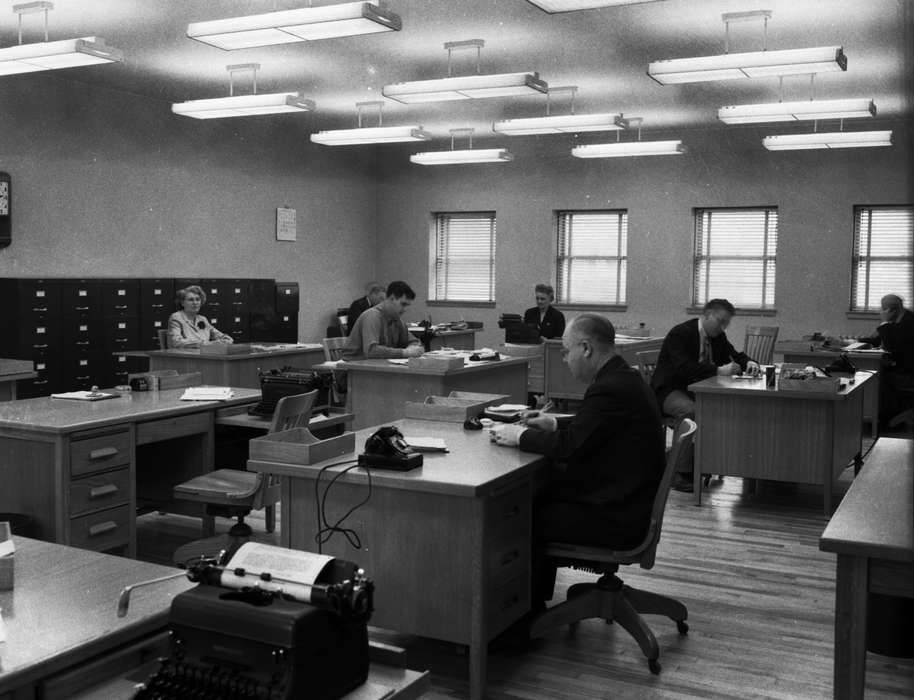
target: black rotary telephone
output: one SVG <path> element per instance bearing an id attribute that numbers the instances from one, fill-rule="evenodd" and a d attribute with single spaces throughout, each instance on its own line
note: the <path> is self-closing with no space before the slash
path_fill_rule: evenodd
<path id="1" fill-rule="evenodd" d="M 415 451 L 408 445 L 399 429 L 393 426 L 383 426 L 366 440 L 364 453 L 358 456 L 359 465 L 367 467 L 405 471 L 421 466 L 423 462 L 423 455 Z"/>
<path id="2" fill-rule="evenodd" d="M 824 368 L 820 368 L 827 376 L 831 376 L 834 373 L 845 373 L 854 374 L 857 372 L 857 368 L 851 361 L 846 353 L 842 353 L 830 364 Z"/>

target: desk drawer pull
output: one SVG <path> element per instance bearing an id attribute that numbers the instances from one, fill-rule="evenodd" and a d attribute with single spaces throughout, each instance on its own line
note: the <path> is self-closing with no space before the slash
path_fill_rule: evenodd
<path id="1" fill-rule="evenodd" d="M 505 553 L 501 558 L 500 563 L 502 566 L 506 565 L 519 558 L 520 554 L 519 549 L 514 549 Z"/>
<path id="2" fill-rule="evenodd" d="M 101 449 L 92 450 L 89 454 L 89 459 L 92 460 L 101 459 L 109 457 L 116 456 L 119 452 L 117 448 L 111 447 L 99 448 Z"/>
<path id="3" fill-rule="evenodd" d="M 89 498 L 92 499 L 100 498 L 118 493 L 119 489 L 115 484 L 106 484 L 106 485 L 95 487 L 89 490 Z"/>
<path id="4" fill-rule="evenodd" d="M 90 526 L 88 529 L 88 533 L 90 537 L 96 537 L 117 530 L 118 526 L 116 522 L 112 521 L 106 521 Z"/>

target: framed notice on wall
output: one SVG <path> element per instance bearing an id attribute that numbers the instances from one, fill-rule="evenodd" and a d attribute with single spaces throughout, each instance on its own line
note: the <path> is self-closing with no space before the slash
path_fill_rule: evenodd
<path id="1" fill-rule="evenodd" d="M 296 212 L 295 208 L 281 207 L 276 209 L 276 239 L 279 241 L 296 241 Z"/>

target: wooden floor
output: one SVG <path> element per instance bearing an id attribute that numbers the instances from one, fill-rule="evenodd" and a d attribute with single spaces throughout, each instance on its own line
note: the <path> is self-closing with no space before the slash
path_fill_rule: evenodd
<path id="1" fill-rule="evenodd" d="M 505 650 L 489 655 L 489 699 L 573 700 L 596 698 L 830 698 L 832 689 L 835 556 L 818 551 L 818 539 L 828 520 L 821 512 L 820 489 L 776 484 L 762 486 L 755 495 L 743 495 L 742 480 L 728 476 L 723 482 L 711 482 L 710 496 L 701 507 L 694 507 L 691 494 L 671 493 L 656 565 L 650 572 L 625 566 L 620 574 L 629 585 L 674 596 L 688 606 L 690 633 L 680 638 L 672 621 L 649 617 L 661 649 L 662 674 L 651 675 L 636 643 L 620 627 L 597 620 L 582 622 L 573 633 L 556 629 L 526 651 Z M 459 649 L 450 644 L 378 631 L 376 637 L 408 647 L 410 667 L 432 670 L 432 690 L 426 697 L 434 699 L 467 698 L 467 661 Z M 139 534 L 141 558 L 167 563 L 175 547 L 198 536 L 198 520 L 152 514 L 140 518 Z M 914 660 L 867 655 L 867 698 L 914 698 Z M 560 600 L 569 584 L 596 578 L 589 574 L 561 569 L 555 599 Z M 272 540 L 263 531 L 262 513 L 249 520 L 263 542 Z M 852 475 L 846 471 L 838 485 L 845 491 Z"/>

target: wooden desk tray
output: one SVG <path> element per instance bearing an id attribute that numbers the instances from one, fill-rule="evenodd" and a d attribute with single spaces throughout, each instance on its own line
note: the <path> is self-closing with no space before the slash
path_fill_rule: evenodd
<path id="1" fill-rule="evenodd" d="M 347 432 L 341 435 L 323 440 L 318 439 L 306 428 L 299 428 L 270 433 L 262 437 L 251 439 L 249 443 L 249 455 L 252 460 L 308 465 L 343 455 L 355 453 L 355 433 Z"/>
<path id="2" fill-rule="evenodd" d="M 429 396 L 422 402 L 405 402 L 405 417 L 414 419 L 431 420 L 462 423 L 469 418 L 479 416 L 487 406 L 504 403 L 510 396 L 471 392 L 452 391 L 447 397 L 435 396 Z"/>
<path id="3" fill-rule="evenodd" d="M 823 393 L 836 394 L 840 389 L 840 379 L 836 377 L 818 377 L 802 379 L 791 379 L 782 376 L 779 381 L 778 390 L 783 391 L 792 391 L 814 393 Z"/>
<path id="4" fill-rule="evenodd" d="M 14 552 L 5 556 L 0 556 L 0 591 L 4 591 L 13 590 L 14 584 Z M 12 539 L 9 522 L 4 521 L 0 523 L 0 542 L 6 542 Z"/>
<path id="5" fill-rule="evenodd" d="M 251 348 L 250 344 L 207 343 L 200 346 L 200 353 L 204 355 L 226 355 L 251 354 Z"/>
<path id="6" fill-rule="evenodd" d="M 464 367 L 464 361 L 462 357 L 458 356 L 433 356 L 429 355 L 410 358 L 407 365 L 411 368 L 444 370 L 457 369 Z"/>
<path id="7" fill-rule="evenodd" d="M 504 343 L 499 346 L 499 351 L 506 355 L 513 357 L 543 357 L 545 348 L 545 344 L 530 344 L 508 343 Z"/>

